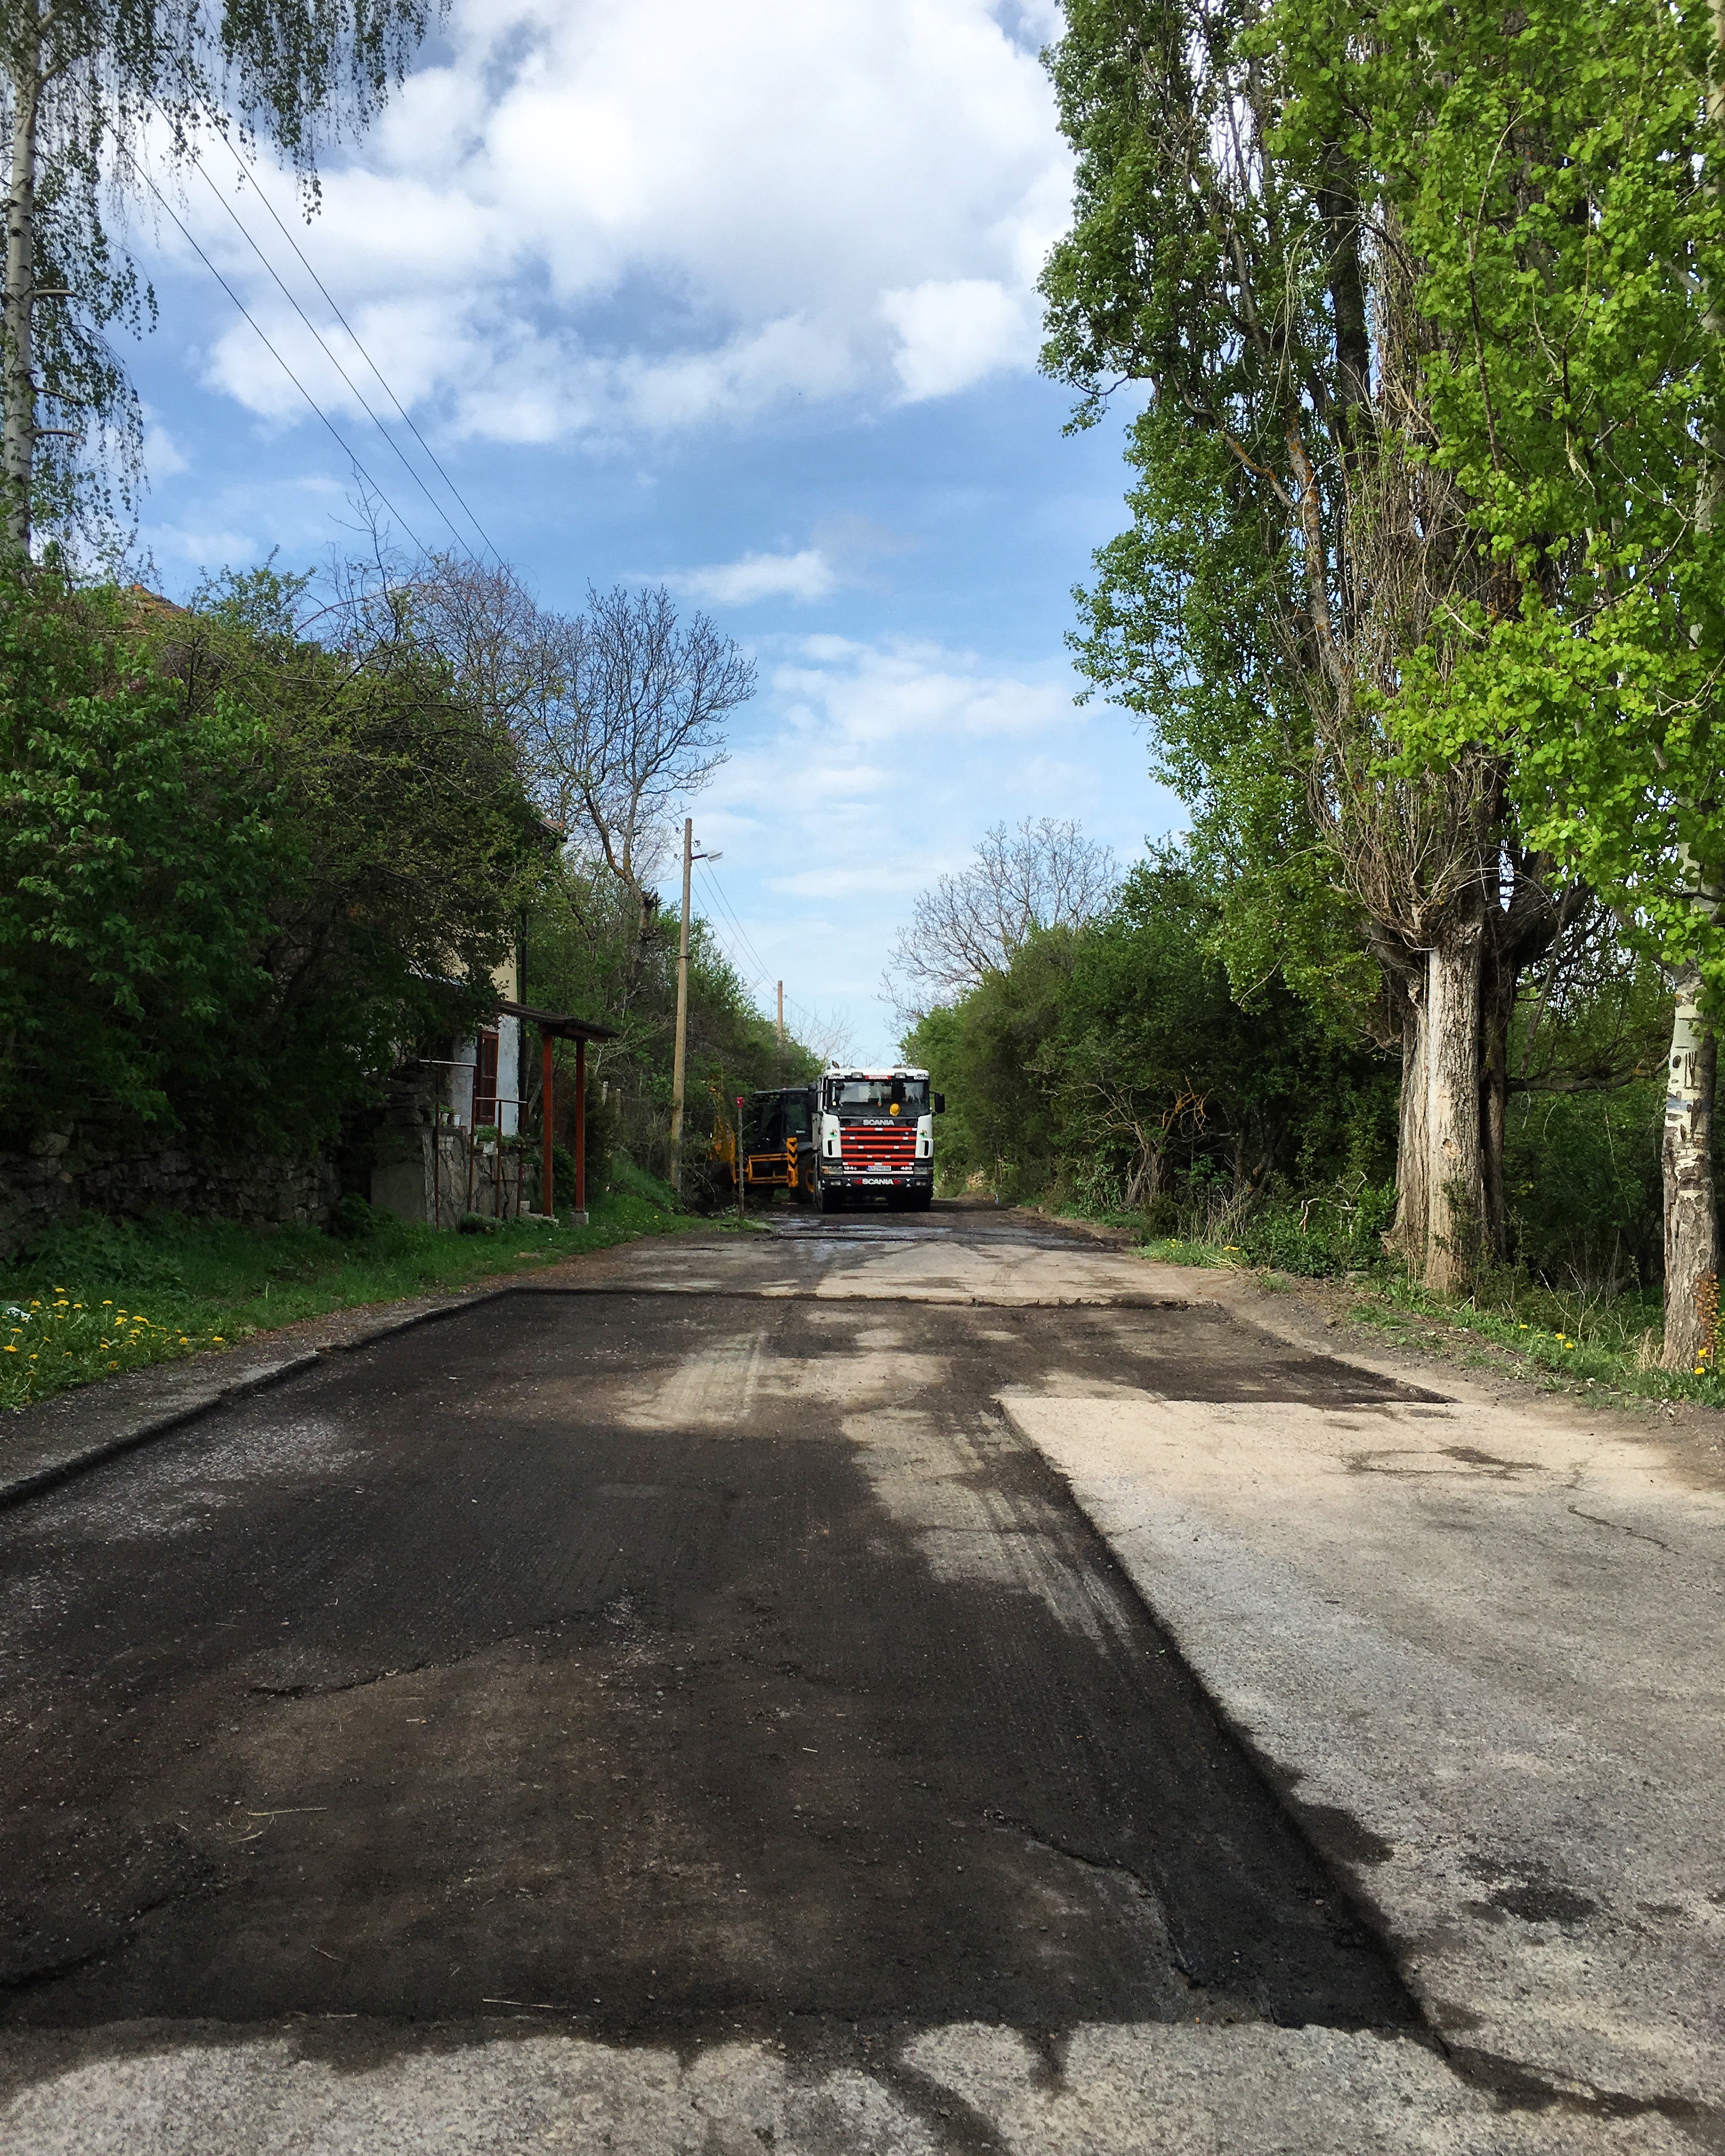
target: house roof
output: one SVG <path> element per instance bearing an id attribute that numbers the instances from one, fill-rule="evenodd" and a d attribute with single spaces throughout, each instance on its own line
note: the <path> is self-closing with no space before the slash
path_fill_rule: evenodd
<path id="1" fill-rule="evenodd" d="M 506 1000 L 498 1006 L 501 1012 L 536 1024 L 542 1034 L 552 1037 L 597 1041 L 611 1040 L 620 1037 L 618 1029 L 573 1015 L 553 1012 Z"/>
<path id="2" fill-rule="evenodd" d="M 136 613 L 157 620 L 187 621 L 193 618 L 189 610 L 170 601 L 141 583 L 134 583 L 125 588 L 123 597 L 126 603 Z"/>

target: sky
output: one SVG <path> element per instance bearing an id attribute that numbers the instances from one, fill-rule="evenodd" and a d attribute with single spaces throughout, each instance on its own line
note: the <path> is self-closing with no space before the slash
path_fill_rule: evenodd
<path id="1" fill-rule="evenodd" d="M 317 213 L 304 220 L 291 182 L 261 162 L 249 180 L 218 142 L 132 232 L 159 302 L 157 328 L 128 355 L 147 417 L 141 542 L 168 593 L 268 557 L 307 567 L 358 541 L 356 494 L 372 490 L 400 546 L 490 543 L 552 606 L 578 608 L 588 584 L 661 581 L 750 651 L 760 687 L 732 725 L 730 761 L 691 805 L 699 847 L 723 859 L 697 874 L 696 901 L 765 1011 L 781 978 L 796 1031 L 846 1035 L 846 1055 L 890 1060 L 898 1030 L 880 988 L 887 952 L 918 891 L 962 865 L 991 824 L 1071 818 L 1126 862 L 1178 823 L 1178 805 L 1149 779 L 1145 742 L 1118 710 L 1079 704 L 1065 639 L 1092 552 L 1122 526 L 1122 415 L 1067 438 L 1070 394 L 1037 375 L 1036 275 L 1069 214 L 1070 169 L 1038 51 L 1059 29 L 1056 8 L 1029 0 L 454 0 L 439 33 L 372 129 L 325 151 Z M 270 272 L 324 333 L 324 350 Z"/>

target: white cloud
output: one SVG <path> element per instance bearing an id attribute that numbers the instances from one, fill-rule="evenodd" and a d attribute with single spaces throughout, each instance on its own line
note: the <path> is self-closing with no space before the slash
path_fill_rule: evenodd
<path id="1" fill-rule="evenodd" d="M 155 415 L 146 410 L 141 449 L 146 470 L 154 477 L 160 478 L 182 474 L 190 469 L 188 458 Z"/>
<path id="2" fill-rule="evenodd" d="M 738 607 L 778 597 L 808 602 L 826 598 L 841 588 L 873 582 L 869 565 L 878 557 L 912 552 L 917 543 L 860 516 L 848 516 L 828 520 L 816 528 L 811 544 L 794 552 L 747 553 L 735 562 L 670 572 L 660 579 L 673 588 L 712 604 Z"/>
<path id="3" fill-rule="evenodd" d="M 911 289 L 883 295 L 880 311 L 900 339 L 892 359 L 907 403 L 955 393 L 1004 367 L 1021 363 L 1034 349 L 1034 320 L 1025 295 L 992 280 L 928 281 Z"/>
<path id="4" fill-rule="evenodd" d="M 413 74 L 347 167 L 326 167 L 323 209 L 308 229 L 296 221 L 290 183 L 270 181 L 276 206 L 403 400 L 430 406 L 453 431 L 515 441 L 669 429 L 754 414 L 778 400 L 939 397 L 1034 356 L 1035 272 L 1066 211 L 1069 168 L 1034 48 L 1049 10 L 998 0 L 457 0 L 449 23 L 450 60 Z M 320 402 L 337 413 L 358 408 L 204 187 L 186 193 L 188 220 Z M 211 381 L 264 417 L 294 418 L 299 398 L 244 324 L 235 324 L 207 357 Z M 242 189 L 234 203 L 319 322 L 329 313 L 257 202 Z M 381 394 L 343 344 L 353 379 L 374 403 Z M 206 152 L 225 190 L 223 150 Z"/>
<path id="5" fill-rule="evenodd" d="M 1073 706 L 1071 679 L 1059 665 L 1017 676 L 988 668 L 973 655 L 898 639 L 870 644 L 826 634 L 786 641 L 767 670 L 761 713 L 696 810 L 703 840 L 751 863 L 762 891 L 773 896 L 783 934 L 820 930 L 826 992 L 871 994 L 892 927 L 916 892 L 966 858 L 982 830 L 1004 815 L 1080 814 L 1096 804 L 1096 780 L 1085 752 L 1091 714 Z"/>
<path id="6" fill-rule="evenodd" d="M 684 572 L 669 581 L 694 597 L 721 605 L 748 604 L 768 598 L 787 597 L 804 600 L 824 598 L 834 590 L 838 580 L 833 565 L 819 547 L 809 547 L 793 554 L 749 553 L 737 562 Z"/>
<path id="7" fill-rule="evenodd" d="M 1147 780 L 1142 743 L 1121 714 L 1103 706 L 1075 706 L 1073 676 L 1060 660 L 1014 669 L 931 643 L 820 634 L 762 642 L 762 693 L 734 735 L 732 759 L 692 805 L 699 843 L 725 855 L 716 875 L 744 927 L 753 957 L 722 916 L 715 924 L 765 1004 L 778 977 L 806 1004 L 842 1007 L 856 1029 L 856 1053 L 877 1060 L 892 1053 L 891 1020 L 879 1000 L 880 977 L 893 939 L 918 892 L 966 862 L 989 825 L 1040 815 L 1077 818 L 1091 836 L 1131 858 L 1147 829 L 1166 829 L 1178 819 L 1178 805 Z"/>

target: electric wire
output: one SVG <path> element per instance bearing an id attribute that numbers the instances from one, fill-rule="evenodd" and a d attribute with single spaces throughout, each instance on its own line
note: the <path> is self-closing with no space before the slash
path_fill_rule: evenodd
<path id="1" fill-rule="evenodd" d="M 333 438 L 357 474 L 395 517 L 419 553 L 429 551 L 352 448 L 197 240 L 148 171 L 123 142 L 117 146 L 190 246 Z"/>
<path id="2" fill-rule="evenodd" d="M 757 969 L 756 978 L 761 980 L 773 978 L 770 969 L 753 945 L 716 876 L 711 870 L 703 867 L 702 875 L 716 901 L 721 908 L 744 947 L 753 960 Z"/>
<path id="3" fill-rule="evenodd" d="M 696 863 L 714 906 L 719 909 L 757 969 L 752 975 L 748 965 L 725 937 L 721 937 L 710 916 L 706 926 L 752 994 L 776 978 L 749 938 L 715 872 Z M 811 1034 L 819 1034 L 824 1023 L 818 1014 L 801 1004 L 800 1000 L 787 991 L 783 998 L 787 1011 L 799 1019 Z"/>
<path id="4" fill-rule="evenodd" d="M 221 136 L 243 177 L 246 179 L 380 385 L 494 559 L 503 567 L 502 556 L 446 468 L 443 465 L 336 300 L 259 182 L 255 171 L 225 133 Z M 443 511 L 446 524 L 452 521 Z"/>
<path id="5" fill-rule="evenodd" d="M 765 976 L 751 972 L 748 964 L 711 916 L 701 916 L 701 920 L 707 935 L 731 967 L 758 1013 L 757 993 Z"/>
<path id="6" fill-rule="evenodd" d="M 768 968 L 747 940 L 715 877 L 703 869 L 699 871 L 709 904 L 710 914 L 722 916 L 740 947 L 732 950 L 728 939 L 721 938 L 740 974 L 747 978 L 752 988 L 768 977 Z M 710 916 L 708 925 L 717 936 L 716 921 Z M 744 949 L 749 953 L 747 960 L 741 953 Z"/>
<path id="7" fill-rule="evenodd" d="M 467 538 L 438 500 L 331 348 L 314 321 L 264 254 L 255 239 L 201 162 L 196 163 L 199 175 L 336 370 L 434 511 L 447 526 L 458 545 L 465 549 Z"/>

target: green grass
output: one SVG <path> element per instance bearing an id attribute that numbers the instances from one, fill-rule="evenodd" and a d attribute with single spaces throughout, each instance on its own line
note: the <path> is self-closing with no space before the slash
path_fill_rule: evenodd
<path id="1" fill-rule="evenodd" d="M 1467 1358 L 1504 1363 L 1544 1389 L 1590 1391 L 1725 1408 L 1725 1377 L 1712 1368 L 1676 1373 L 1650 1366 L 1662 1330 L 1662 1306 L 1658 1289 L 1630 1288 L 1614 1294 L 1553 1287 L 1512 1268 L 1496 1268 L 1473 1296 L 1450 1298 L 1433 1295 L 1390 1264 L 1380 1263 L 1347 1276 L 1354 1296 L 1351 1315 L 1409 1346 L 1436 1352 L 1463 1351 L 1482 1343 L 1498 1353 Z M 1138 1246 L 1141 1255 L 1165 1262 L 1260 1270 L 1245 1250 L 1175 1239 L 1145 1242 Z M 1266 1283 L 1295 1285 L 1277 1275 L 1265 1274 Z"/>
<path id="2" fill-rule="evenodd" d="M 490 1224 L 470 1234 L 408 1224 L 346 1200 L 341 1235 L 299 1226 L 264 1229 L 170 1214 L 137 1223 L 85 1215 L 59 1227 L 0 1274 L 0 1408 L 18 1408 L 113 1373 L 227 1347 L 253 1334 L 349 1306 L 401 1300 L 501 1275 L 527 1273 L 544 1264 L 648 1235 L 732 1224 L 680 1211 L 669 1188 L 624 1161 L 613 1168 L 610 1188 L 593 1200 L 586 1229 L 530 1223 Z"/>

